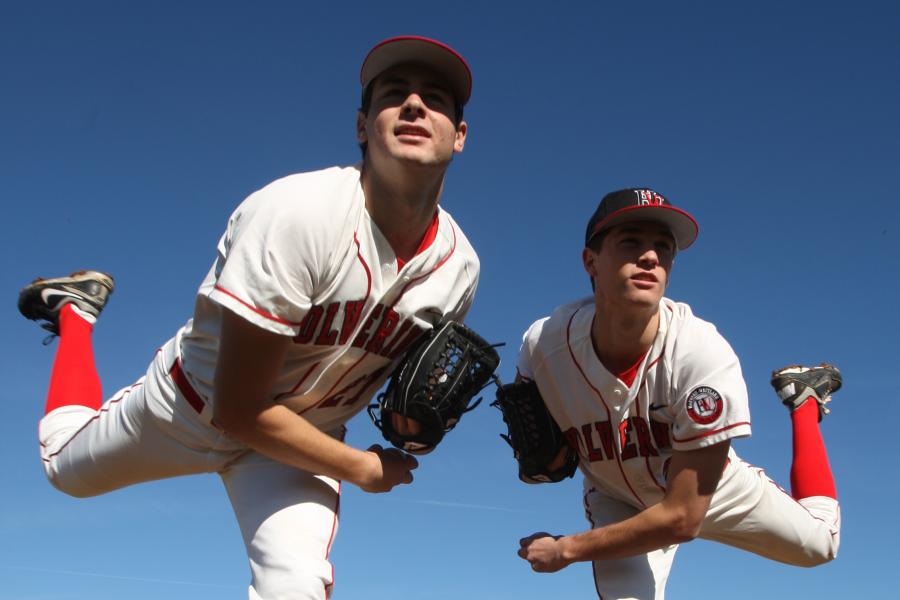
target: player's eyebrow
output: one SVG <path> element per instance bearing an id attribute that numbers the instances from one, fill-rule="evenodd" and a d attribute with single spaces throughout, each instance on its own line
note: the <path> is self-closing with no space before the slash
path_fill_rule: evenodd
<path id="1" fill-rule="evenodd" d="M 631 225 L 623 225 L 614 231 L 617 239 L 630 236 L 637 235 L 644 233 L 648 233 L 653 236 L 664 237 L 674 245 L 672 246 L 677 246 L 677 241 L 671 230 L 665 224 L 648 222 L 646 227 L 642 227 Z"/>
<path id="2" fill-rule="evenodd" d="M 426 80 L 423 87 L 437 90 L 448 93 L 448 94 L 452 94 L 452 90 L 444 81 L 440 80 Z"/>
<path id="3" fill-rule="evenodd" d="M 640 232 L 641 230 L 640 228 L 632 226 L 621 226 L 617 231 L 618 233 L 627 234 L 631 234 Z"/>
<path id="4" fill-rule="evenodd" d="M 630 225 L 623 225 L 617 231 L 622 234 L 634 234 L 643 232 L 649 230 L 655 234 L 663 234 L 671 237 L 672 234 L 669 228 L 665 224 L 649 223 L 646 226 L 642 227 Z"/>
<path id="5" fill-rule="evenodd" d="M 384 77 L 381 81 L 382 85 L 408 85 L 409 83 L 408 79 L 397 76 Z"/>
<path id="6" fill-rule="evenodd" d="M 452 92 L 449 86 L 441 80 L 426 80 L 422 82 L 422 88 L 429 90 L 437 90 L 452 95 Z M 394 85 L 399 86 L 412 86 L 412 83 L 410 79 L 397 75 L 392 75 L 384 78 L 382 81 L 382 86 L 390 86 Z"/>
<path id="7" fill-rule="evenodd" d="M 648 231 L 651 233 L 669 233 L 669 228 L 664 225 L 647 227 L 642 227 L 623 225 L 616 230 L 616 233 L 624 235 L 632 235 L 638 233 L 643 233 Z"/>

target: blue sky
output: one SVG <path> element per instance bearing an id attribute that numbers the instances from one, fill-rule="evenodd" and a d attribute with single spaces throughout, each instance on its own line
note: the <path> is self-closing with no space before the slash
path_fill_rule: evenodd
<path id="1" fill-rule="evenodd" d="M 668 294 L 715 324 L 740 355 L 751 398 L 753 437 L 735 443 L 737 452 L 787 486 L 790 454 L 789 420 L 766 383 L 771 370 L 789 363 L 831 361 L 841 366 L 846 381 L 823 428 L 842 502 L 843 544 L 837 561 L 809 571 L 790 567 L 699 540 L 681 547 L 668 587 L 671 598 L 887 597 L 896 593 L 897 524 L 892 506 L 900 488 L 892 470 L 898 409 L 893 355 L 897 336 L 900 158 L 899 11 L 889 2 L 666 2 L 456 2 L 451 4 L 258 2 L 0 2 L 0 189 L 7 212 L 0 277 L 8 302 L 3 317 L 0 465 L 6 480 L 0 500 L 0 599 L 244 598 L 249 575 L 240 537 L 218 477 L 204 476 L 145 484 L 93 499 L 76 501 L 53 490 L 41 472 L 36 435 L 54 348 L 41 346 L 41 330 L 18 315 L 13 303 L 20 287 L 32 279 L 91 267 L 114 273 L 119 286 L 95 333 L 96 357 L 106 394 L 136 380 L 155 351 L 191 315 L 192 299 L 230 212 L 249 193 L 281 175 L 357 161 L 354 133 L 360 59 L 381 38 L 408 33 L 438 37 L 466 55 L 475 74 L 466 150 L 451 166 L 442 204 L 460 223 L 482 257 L 482 280 L 469 323 L 491 341 L 503 341 L 501 377 L 511 380 L 520 333 L 553 307 L 589 292 L 579 259 L 584 225 L 603 193 L 626 186 L 650 185 L 693 213 L 702 228 L 697 244 L 678 258 Z M 577 479 L 548 487 L 519 484 L 498 413 L 484 402 L 420 465 L 415 483 L 385 495 L 369 495 L 346 485 L 335 550 L 336 600 L 593 598 L 589 565 L 576 565 L 554 575 L 535 575 L 515 554 L 518 538 L 539 530 L 564 533 L 585 529 Z M 365 447 L 381 438 L 364 414 L 351 421 L 349 443 Z"/>

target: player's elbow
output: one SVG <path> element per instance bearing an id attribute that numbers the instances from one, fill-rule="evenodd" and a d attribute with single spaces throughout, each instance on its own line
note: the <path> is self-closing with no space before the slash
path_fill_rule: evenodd
<path id="1" fill-rule="evenodd" d="M 700 533 L 703 521 L 705 515 L 696 511 L 682 510 L 676 510 L 671 513 L 668 523 L 668 528 L 669 536 L 675 544 L 683 543 L 691 541 L 697 538 Z"/>
<path id="2" fill-rule="evenodd" d="M 231 437 L 240 441 L 245 441 L 255 426 L 255 420 L 240 411 L 226 407 L 221 407 L 217 404 L 214 411 L 213 420 L 215 426 Z"/>
<path id="3" fill-rule="evenodd" d="M 693 527 L 689 525 L 679 525 L 670 529 L 670 536 L 672 540 L 671 544 L 681 544 L 689 542 L 697 538 L 700 531 L 700 527 Z"/>

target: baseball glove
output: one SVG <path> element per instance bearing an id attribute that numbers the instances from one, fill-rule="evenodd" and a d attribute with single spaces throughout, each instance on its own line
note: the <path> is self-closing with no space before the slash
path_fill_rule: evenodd
<path id="1" fill-rule="evenodd" d="M 497 380 L 493 374 L 500 362 L 496 349 L 470 329 L 459 323 L 451 321 L 438 326 L 421 336 L 409 350 L 403 360 L 392 374 L 385 392 L 377 397 L 377 401 L 368 407 L 369 415 L 386 440 L 396 447 L 414 454 L 425 454 L 431 451 L 457 423 L 463 414 L 475 408 L 481 402 L 480 398 L 471 405 L 472 400 L 492 379 Z M 414 435 L 400 435 L 392 425 L 391 412 L 414 420 L 421 425 L 421 431 Z"/>
<path id="2" fill-rule="evenodd" d="M 555 470 L 550 470 L 549 466 L 558 456 L 567 443 L 559 427 L 547 409 L 535 382 L 526 380 L 498 387 L 496 401 L 491 404 L 499 408 L 508 429 L 508 435 L 500 435 L 512 447 L 514 456 L 519 466 L 519 479 L 526 483 L 541 483 L 558 482 L 575 474 L 578 464 L 578 454 L 570 447 L 566 453 L 564 465 Z"/>

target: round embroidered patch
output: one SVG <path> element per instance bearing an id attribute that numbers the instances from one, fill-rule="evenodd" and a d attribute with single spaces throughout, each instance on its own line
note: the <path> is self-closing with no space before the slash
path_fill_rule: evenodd
<path id="1" fill-rule="evenodd" d="M 719 393 L 712 388 L 705 386 L 701 386 L 692 391 L 689 396 L 686 403 L 688 415 L 698 424 L 705 425 L 715 422 L 721 415 L 723 411 L 724 403 Z"/>

